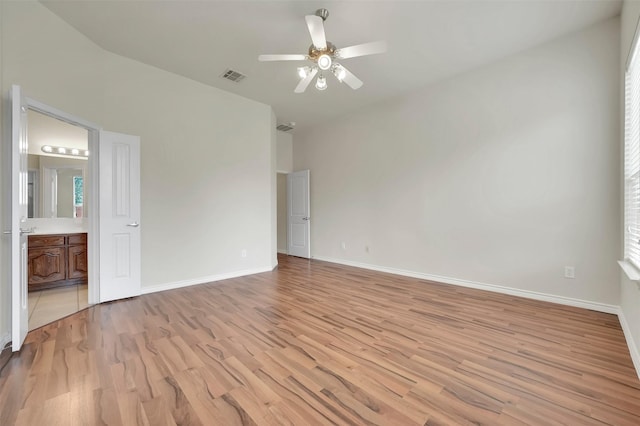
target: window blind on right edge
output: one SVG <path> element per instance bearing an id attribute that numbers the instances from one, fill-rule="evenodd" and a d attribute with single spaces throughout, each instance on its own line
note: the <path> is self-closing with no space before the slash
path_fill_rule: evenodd
<path id="1" fill-rule="evenodd" d="M 638 49 L 639 44 L 635 42 L 633 47 L 631 60 L 625 74 L 625 117 L 624 140 L 625 144 L 624 163 L 624 219 L 625 223 L 624 242 L 625 259 L 631 262 L 636 268 L 640 269 L 640 69 Z"/>

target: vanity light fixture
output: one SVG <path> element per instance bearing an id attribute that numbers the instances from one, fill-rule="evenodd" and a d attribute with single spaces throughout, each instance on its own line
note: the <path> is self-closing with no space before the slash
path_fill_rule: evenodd
<path id="1" fill-rule="evenodd" d="M 71 157 L 89 157 L 89 150 L 83 150 L 76 148 L 63 147 L 59 146 L 44 145 L 40 148 L 43 152 L 53 154 L 70 156 Z"/>

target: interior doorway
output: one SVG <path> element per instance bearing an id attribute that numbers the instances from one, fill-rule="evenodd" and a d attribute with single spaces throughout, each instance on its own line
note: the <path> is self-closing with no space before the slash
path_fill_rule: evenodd
<path id="1" fill-rule="evenodd" d="M 287 251 L 289 255 L 311 259 L 311 242 L 310 189 L 310 170 L 302 170 L 287 174 L 287 234 L 288 240 Z"/>
<path id="2" fill-rule="evenodd" d="M 311 258 L 310 211 L 310 170 L 304 170 L 296 172 L 277 172 L 277 249 L 278 253 L 300 257 Z"/>
<path id="3" fill-rule="evenodd" d="M 87 244 L 89 231 L 87 215 L 91 212 L 84 201 L 93 196 L 85 184 L 89 175 L 89 131 L 85 128 L 31 108 L 27 111 L 27 140 L 29 177 L 28 196 L 28 218 L 26 224 L 31 233 L 28 237 L 28 279 L 29 331 L 89 307 L 88 252 Z"/>
<path id="4" fill-rule="evenodd" d="M 4 230 L 3 235 L 10 235 L 11 285 L 11 345 L 14 352 L 20 350 L 28 332 L 28 236 L 35 231 L 28 227 L 29 222 L 28 207 L 28 145 L 27 141 L 28 111 L 32 110 L 88 130 L 88 162 L 86 178 L 82 183 L 88 190 L 80 206 L 74 201 L 75 215 L 87 219 L 85 239 L 86 245 L 87 301 L 92 304 L 136 296 L 141 292 L 140 158 L 140 137 L 103 130 L 91 123 L 27 97 L 19 85 L 12 85 L 10 93 L 11 105 L 11 137 L 8 141 L 7 172 L 10 184 L 7 188 L 10 208 L 10 229 Z M 75 272 L 67 277 L 76 279 L 80 268 L 78 247 L 82 242 L 82 235 L 57 235 L 57 248 L 70 255 L 65 267 Z"/>

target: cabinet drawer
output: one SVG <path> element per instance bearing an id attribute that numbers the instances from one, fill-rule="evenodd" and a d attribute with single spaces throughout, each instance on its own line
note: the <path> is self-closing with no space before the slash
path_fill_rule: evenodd
<path id="1" fill-rule="evenodd" d="M 68 236 L 69 240 L 68 244 L 71 245 L 86 245 L 87 239 L 87 234 L 83 233 L 81 234 L 72 234 Z"/>
<path id="2" fill-rule="evenodd" d="M 37 235 L 35 236 L 29 236 L 28 241 L 28 245 L 30 248 L 35 247 L 42 247 L 61 246 L 65 245 L 65 235 Z"/>

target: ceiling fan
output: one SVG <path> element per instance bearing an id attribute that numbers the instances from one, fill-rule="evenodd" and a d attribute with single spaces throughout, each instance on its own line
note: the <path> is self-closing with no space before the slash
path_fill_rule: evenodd
<path id="1" fill-rule="evenodd" d="M 333 74 L 340 82 L 343 82 L 356 91 L 364 83 L 337 61 L 339 60 L 368 55 L 383 53 L 387 50 L 386 42 L 382 41 L 361 44 L 343 48 L 338 48 L 326 40 L 324 23 L 330 13 L 325 9 L 318 9 L 314 15 L 306 15 L 305 19 L 312 41 L 307 54 L 263 54 L 258 57 L 258 61 L 301 61 L 308 60 L 314 63 L 310 66 L 298 67 L 298 73 L 301 79 L 293 92 L 298 93 L 303 93 L 315 76 L 319 73 L 315 86 L 317 90 L 325 90 L 327 86 L 325 72 Z"/>

